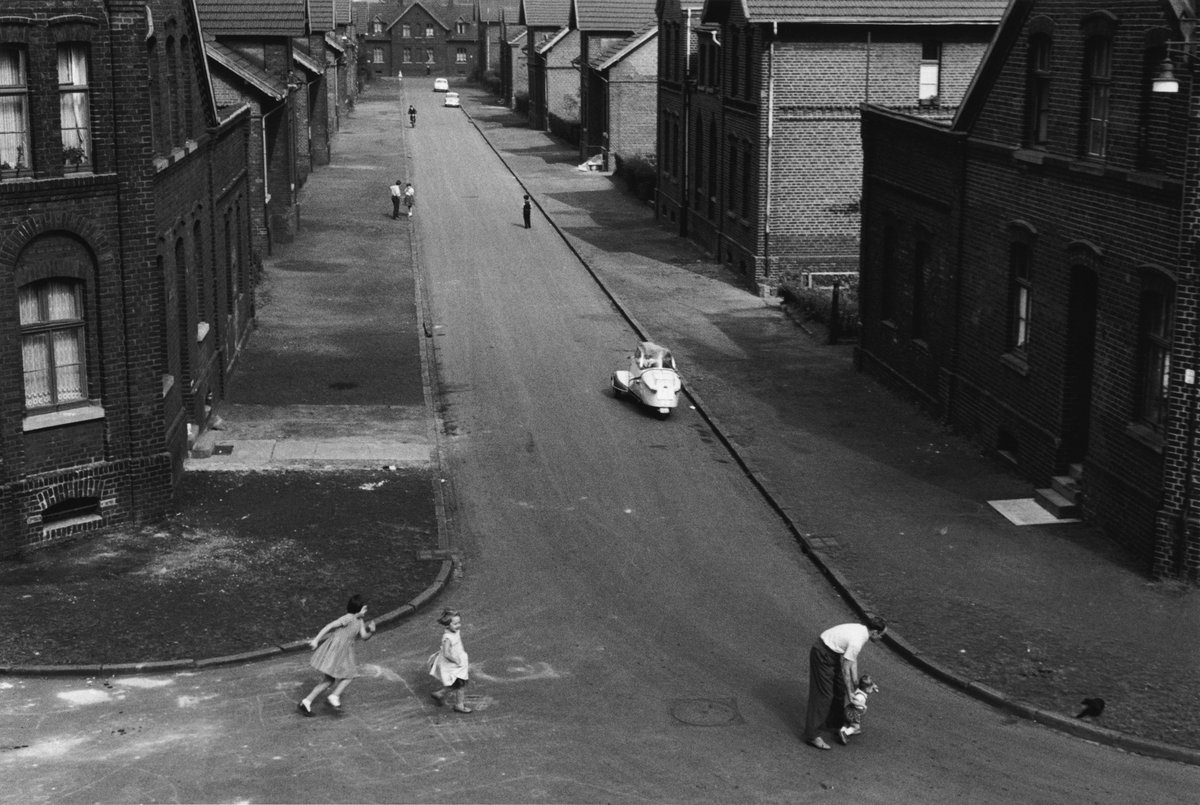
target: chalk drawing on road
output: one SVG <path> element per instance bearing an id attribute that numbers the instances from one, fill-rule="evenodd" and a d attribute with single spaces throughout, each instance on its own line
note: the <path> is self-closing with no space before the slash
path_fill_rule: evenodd
<path id="1" fill-rule="evenodd" d="M 370 676 L 374 678 L 381 678 L 387 681 L 403 683 L 407 684 L 405 679 L 395 671 L 385 667 L 375 664 L 361 664 L 360 669 L 364 672 L 363 676 Z"/>
<path id="2" fill-rule="evenodd" d="M 564 675 L 552 667 L 549 663 L 541 661 L 526 661 L 524 657 L 515 656 L 493 661 L 473 662 L 470 672 L 472 676 L 481 680 L 494 683 L 504 683 L 525 682 L 560 678 Z"/>
<path id="3" fill-rule="evenodd" d="M 194 707 L 203 702 L 217 698 L 219 694 L 209 694 L 205 695 L 182 695 L 177 698 L 176 703 L 178 708 L 189 708 Z"/>
<path id="4" fill-rule="evenodd" d="M 102 690 L 92 689 L 79 689 L 81 690 L 61 691 L 57 693 L 57 697 L 75 705 L 89 705 L 107 702 L 113 699 L 112 694 Z"/>
<path id="5" fill-rule="evenodd" d="M 7 755 L 4 759 L 24 763 L 32 758 L 45 759 L 60 757 L 66 755 L 88 740 L 85 736 L 76 736 L 72 737 L 53 737 L 31 743 Z"/>
<path id="6" fill-rule="evenodd" d="M 151 678 L 141 677 L 121 677 L 118 684 L 122 686 L 145 689 L 151 689 L 173 685 L 174 679 Z"/>

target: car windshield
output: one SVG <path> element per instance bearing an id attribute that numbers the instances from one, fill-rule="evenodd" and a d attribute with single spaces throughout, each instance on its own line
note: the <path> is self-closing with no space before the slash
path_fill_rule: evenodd
<path id="1" fill-rule="evenodd" d="M 651 368 L 659 368 L 676 369 L 672 354 L 669 350 L 657 345 L 645 344 L 640 348 L 638 359 L 639 367 L 644 369 Z"/>

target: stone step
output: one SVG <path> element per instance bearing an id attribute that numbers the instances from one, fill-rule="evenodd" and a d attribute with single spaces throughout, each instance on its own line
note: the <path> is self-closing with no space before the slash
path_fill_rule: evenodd
<path id="1" fill-rule="evenodd" d="M 1081 486 L 1076 478 L 1069 476 L 1056 476 L 1051 479 L 1051 488 L 1072 503 L 1078 505 L 1082 492 Z"/>
<path id="2" fill-rule="evenodd" d="M 1079 506 L 1050 487 L 1036 490 L 1035 495 L 1035 501 L 1042 507 L 1059 519 L 1072 519 L 1079 516 Z"/>

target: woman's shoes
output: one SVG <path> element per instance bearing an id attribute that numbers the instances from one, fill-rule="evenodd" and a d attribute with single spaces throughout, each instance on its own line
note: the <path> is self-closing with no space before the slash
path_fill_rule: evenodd
<path id="1" fill-rule="evenodd" d="M 818 736 L 812 740 L 808 741 L 809 745 L 822 750 L 830 750 L 831 746 L 822 738 Z"/>

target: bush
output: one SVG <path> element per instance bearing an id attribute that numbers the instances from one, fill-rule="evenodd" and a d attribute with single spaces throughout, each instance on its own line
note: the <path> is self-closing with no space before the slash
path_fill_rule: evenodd
<path id="1" fill-rule="evenodd" d="M 795 309 L 807 320 L 817 321 L 832 329 L 834 324 L 832 315 L 833 287 L 806 287 L 803 276 L 792 272 L 786 272 L 779 285 L 779 294 L 787 304 Z M 859 310 L 858 281 L 856 277 L 847 277 L 839 282 L 837 328 L 838 338 L 857 338 L 859 333 Z"/>
<path id="2" fill-rule="evenodd" d="M 654 156 L 642 156 L 623 158 L 618 155 L 615 158 L 615 175 L 621 177 L 633 193 L 642 201 L 649 201 L 653 199 L 656 192 L 657 168 Z"/>

